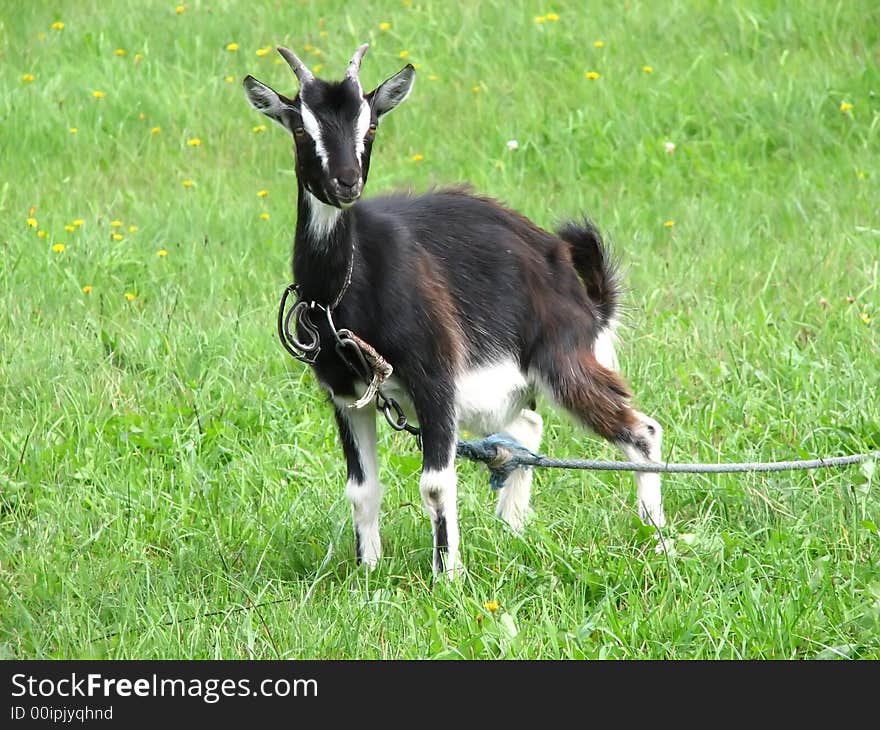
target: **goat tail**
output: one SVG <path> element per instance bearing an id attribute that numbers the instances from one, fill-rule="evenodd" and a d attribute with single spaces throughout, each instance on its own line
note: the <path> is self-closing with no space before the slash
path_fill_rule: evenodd
<path id="1" fill-rule="evenodd" d="M 588 297 L 596 306 L 599 324 L 603 329 L 613 326 L 618 309 L 622 289 L 618 267 L 608 251 L 596 226 L 585 217 L 581 223 L 571 221 L 564 224 L 558 231 L 558 236 L 569 244 L 574 266 L 585 286 Z"/>

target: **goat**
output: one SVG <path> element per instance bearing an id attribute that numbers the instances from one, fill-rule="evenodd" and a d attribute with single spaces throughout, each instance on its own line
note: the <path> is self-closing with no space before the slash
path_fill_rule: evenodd
<path id="1" fill-rule="evenodd" d="M 358 76 L 367 44 L 357 50 L 342 82 L 318 80 L 291 50 L 277 48 L 299 79 L 299 94 L 287 98 L 249 75 L 242 81 L 250 104 L 293 135 L 298 193 L 297 220 L 292 265 L 302 298 L 331 307 L 335 321 L 372 344 L 394 367 L 388 386 L 420 426 L 422 443 L 421 498 L 433 525 L 433 573 L 453 576 L 460 568 L 455 459 L 458 428 L 482 434 L 504 431 L 532 450 L 539 449 L 544 422 L 535 410 L 535 394 L 541 392 L 575 416 L 585 426 L 618 446 L 633 462 L 661 461 L 661 425 L 630 406 L 631 392 L 617 371 L 614 341 L 620 284 L 597 229 L 588 221 L 566 223 L 555 236 L 497 202 L 462 189 L 438 190 L 421 195 L 395 194 L 359 201 L 368 175 L 371 152 L 378 125 L 412 90 L 416 70 L 409 64 L 365 95 Z M 382 489 L 378 477 L 375 411 L 371 407 L 351 408 L 364 387 L 332 348 L 323 348 L 311 366 L 332 401 L 347 467 L 346 495 L 352 507 L 357 559 L 373 568 L 381 556 L 379 518 Z M 530 469 L 517 469 L 498 494 L 497 514 L 517 532 L 522 529 L 529 505 L 532 475 Z M 659 473 L 636 473 L 640 519 L 658 528 L 664 525 Z M 320 338 L 329 343 L 329 324 L 318 325 Z"/>

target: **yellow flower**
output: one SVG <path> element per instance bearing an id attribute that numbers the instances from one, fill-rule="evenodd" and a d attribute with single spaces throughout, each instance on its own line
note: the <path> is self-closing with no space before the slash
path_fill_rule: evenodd
<path id="1" fill-rule="evenodd" d="M 124 239 L 124 236 L 118 233 L 113 233 L 111 238 L 115 241 L 120 241 Z"/>
<path id="2" fill-rule="evenodd" d="M 120 227 L 124 224 L 119 220 L 112 220 L 109 225 L 112 227 Z"/>
<path id="3" fill-rule="evenodd" d="M 440 77 L 439 76 L 435 74 L 432 74 L 428 76 L 428 80 L 430 80 L 434 81 L 439 80 Z"/>
<path id="4" fill-rule="evenodd" d="M 316 65 L 312 67 L 312 71 L 317 74 L 318 73 L 323 69 L 323 64 L 316 64 Z"/>
<path id="5" fill-rule="evenodd" d="M 239 49 L 239 45 L 235 42 L 231 42 L 226 46 L 226 50 L 231 52 L 235 52 Z"/>
<path id="6" fill-rule="evenodd" d="M 66 248 L 65 244 L 59 243 L 55 243 L 52 247 L 53 252 L 59 253 L 64 251 Z"/>
<path id="7" fill-rule="evenodd" d="M 140 62 L 142 60 L 144 56 L 140 53 L 136 53 L 134 57 L 135 61 L 136 64 Z"/>
<path id="8" fill-rule="evenodd" d="M 51 28 L 54 30 L 62 30 L 65 26 L 64 22 L 58 21 L 57 21 L 52 24 Z"/>
<path id="9" fill-rule="evenodd" d="M 93 288 L 91 285 L 87 285 L 82 287 L 82 292 L 86 294 L 88 294 L 92 292 Z"/>
<path id="10" fill-rule="evenodd" d="M 314 48 L 315 47 L 309 44 L 305 44 L 302 49 L 306 52 L 312 51 Z"/>
<path id="11" fill-rule="evenodd" d="M 653 71 L 653 67 L 649 65 L 646 65 L 642 67 L 642 71 L 646 73 L 652 73 Z"/>
<path id="12" fill-rule="evenodd" d="M 138 115 L 138 119 L 140 120 L 144 120 L 145 118 L 145 114 L 143 113 L 139 113 Z"/>
<path id="13" fill-rule="evenodd" d="M 600 74 L 594 71 L 590 71 L 585 73 L 585 77 L 590 80 L 595 80 L 600 78 Z"/>
<path id="14" fill-rule="evenodd" d="M 270 214 L 266 212 L 264 212 L 260 214 L 260 219 L 264 220 L 268 220 L 270 218 Z"/>
<path id="15" fill-rule="evenodd" d="M 41 238 L 45 238 L 46 236 L 47 235 L 45 230 L 40 230 L 37 232 L 37 236 Z"/>
<path id="16" fill-rule="evenodd" d="M 191 180 L 182 180 L 182 185 L 186 188 L 191 188 L 194 186 L 194 182 Z"/>
<path id="17" fill-rule="evenodd" d="M 97 99 L 101 99 L 107 96 L 105 92 L 96 90 L 92 92 L 92 96 Z"/>
<path id="18" fill-rule="evenodd" d="M 269 192 L 266 190 L 261 190 L 257 192 L 258 197 L 265 197 L 269 195 Z"/>
<path id="19" fill-rule="evenodd" d="M 403 50 L 399 52 L 399 57 L 403 59 L 403 58 L 407 58 L 409 55 L 409 51 L 407 50 Z"/>
<path id="20" fill-rule="evenodd" d="M 35 218 L 31 217 L 28 217 L 26 221 L 27 225 L 31 227 L 35 228 L 38 226 L 38 222 Z"/>
<path id="21" fill-rule="evenodd" d="M 380 30 L 385 31 L 386 31 L 390 30 L 391 26 L 390 22 L 380 22 L 379 25 Z"/>
<path id="22" fill-rule="evenodd" d="M 224 80 L 227 83 L 233 83 L 234 81 L 235 80 L 233 76 L 229 75 L 225 77 Z"/>
<path id="23" fill-rule="evenodd" d="M 559 15 L 555 13 L 549 13 L 545 16 L 548 21 L 555 22 L 559 20 Z"/>
<path id="24" fill-rule="evenodd" d="M 158 126 L 156 126 L 151 128 L 150 133 L 154 135 L 158 134 L 161 132 L 161 128 Z"/>
<path id="25" fill-rule="evenodd" d="M 320 49 L 314 48 L 316 49 L 312 50 L 312 55 L 317 57 L 322 55 L 322 51 Z"/>
<path id="26" fill-rule="evenodd" d="M 545 23 L 547 19 L 546 16 L 538 16 L 534 17 L 534 22 L 538 24 L 540 24 Z"/>
<path id="27" fill-rule="evenodd" d="M 31 206 L 28 213 L 29 216 L 33 216 L 35 214 L 36 210 L 36 206 Z"/>
<path id="28" fill-rule="evenodd" d="M 128 227 L 128 231 L 131 233 L 138 231 L 138 227 L 133 225 L 132 225 Z"/>
<path id="29" fill-rule="evenodd" d="M 266 131 L 266 125 L 262 124 L 255 126 L 251 130 L 255 133 L 260 133 Z"/>
<path id="30" fill-rule="evenodd" d="M 481 89 L 480 86 L 473 86 L 472 89 L 471 89 L 474 94 L 476 94 L 480 93 Z"/>
<path id="31" fill-rule="evenodd" d="M 120 48 L 115 50 L 115 55 L 120 57 L 125 55 L 126 53 L 125 49 Z"/>
<path id="32" fill-rule="evenodd" d="M 593 43 L 595 48 L 603 48 L 605 45 L 604 41 L 598 40 Z"/>
<path id="33" fill-rule="evenodd" d="M 860 316 L 861 321 L 866 325 L 868 325 L 872 322 L 871 318 L 867 312 L 863 312 Z"/>
<path id="34" fill-rule="evenodd" d="M 74 127 L 72 127 L 69 129 L 69 133 L 72 134 L 77 134 L 78 132 L 78 128 Z"/>
<path id="35" fill-rule="evenodd" d="M 500 605 L 497 600 L 491 600 L 493 601 L 488 601 L 483 604 L 484 608 L 491 613 L 495 613 L 499 609 Z"/>
<path id="36" fill-rule="evenodd" d="M 198 138 L 192 138 L 187 141 L 187 145 L 196 147 L 201 145 L 201 140 Z"/>
<path id="37" fill-rule="evenodd" d="M 329 34 L 328 33 L 327 31 L 320 31 L 319 36 L 323 38 L 327 38 Z"/>
<path id="38" fill-rule="evenodd" d="M 86 222 L 82 219 L 77 219 L 73 221 L 73 225 L 77 227 L 80 227 L 85 224 L 83 223 Z"/>
<path id="39" fill-rule="evenodd" d="M 35 77 L 32 73 L 27 73 L 22 76 L 22 81 L 26 83 L 35 81 Z"/>
<path id="40" fill-rule="evenodd" d="M 671 228 L 676 225 L 675 224 L 675 220 L 668 220 L 663 223 L 663 227 Z"/>
<path id="41" fill-rule="evenodd" d="M 270 52 L 270 48 L 263 47 L 256 50 L 256 55 L 261 57 L 266 55 Z"/>
<path id="42" fill-rule="evenodd" d="M 71 225 L 64 225 L 65 231 L 71 232 L 75 231 L 75 226 Z"/>
<path id="43" fill-rule="evenodd" d="M 845 101 L 844 101 L 840 104 L 839 108 L 841 112 L 846 112 L 850 111 L 853 107 L 853 104 Z"/>
<path id="44" fill-rule="evenodd" d="M 168 251 L 164 249 L 159 249 L 161 250 L 158 250 L 156 255 L 160 257 L 165 257 L 168 255 Z"/>
<path id="45" fill-rule="evenodd" d="M 420 153 L 416 153 L 418 154 L 415 154 L 411 157 L 412 161 L 417 162 L 421 161 L 424 159 L 424 155 Z"/>
<path id="46" fill-rule="evenodd" d="M 137 298 L 136 294 L 129 292 L 125 292 L 124 296 L 128 301 L 132 301 L 136 299 Z"/>
<path id="47" fill-rule="evenodd" d="M 176 8 L 176 14 L 180 15 L 184 13 L 186 8 L 182 5 L 178 5 Z"/>

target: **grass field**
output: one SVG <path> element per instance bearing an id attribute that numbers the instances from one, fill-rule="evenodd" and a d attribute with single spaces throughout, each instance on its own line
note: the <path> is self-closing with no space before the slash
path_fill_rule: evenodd
<path id="1" fill-rule="evenodd" d="M 361 76 L 371 87 L 410 61 L 420 70 L 412 96 L 380 129 L 366 193 L 468 181 L 548 227 L 567 216 L 588 212 L 603 229 L 626 268 L 628 317 L 620 358 L 642 409 L 662 422 L 670 461 L 769 460 L 880 449 L 880 6 L 875 2 L 501 2 L 226 2 L 123 2 L 3 0 L 0 11 L 0 658 L 753 658 L 880 657 L 880 501 L 872 468 L 757 476 L 678 476 L 665 479 L 670 551 L 657 556 L 649 530 L 638 526 L 630 474 L 537 473 L 533 520 L 521 538 L 497 521 L 484 469 L 460 465 L 464 579 L 430 585 L 430 525 L 418 502 L 418 452 L 407 437 L 381 432 L 384 561 L 372 575 L 357 569 L 333 417 L 311 373 L 285 355 L 273 332 L 278 297 L 288 281 L 296 189 L 290 139 L 247 105 L 239 82 L 247 72 L 292 95 L 296 80 L 271 48 L 284 43 L 303 55 L 322 76 L 339 78 L 357 44 L 371 42 Z M 544 451 L 555 456 L 618 458 L 614 451 L 542 406 L 547 425 Z"/>

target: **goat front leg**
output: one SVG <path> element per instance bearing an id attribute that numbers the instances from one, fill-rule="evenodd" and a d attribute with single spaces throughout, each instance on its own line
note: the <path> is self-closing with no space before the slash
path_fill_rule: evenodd
<path id="1" fill-rule="evenodd" d="M 436 401 L 422 410 L 418 406 L 421 431 L 423 458 L 420 492 L 424 506 L 432 521 L 433 545 L 433 571 L 436 576 L 444 573 L 452 579 L 461 568 L 459 561 L 459 532 L 457 508 L 457 478 L 455 468 L 455 441 L 456 437 L 455 422 L 450 398 L 446 407 L 437 405 Z"/>
<path id="2" fill-rule="evenodd" d="M 379 514 L 383 490 L 378 475 L 377 442 L 375 414 L 370 406 L 359 409 L 353 409 L 340 404 L 334 404 L 341 441 L 347 464 L 346 496 L 351 504 L 357 557 L 358 563 L 364 562 L 371 569 L 375 567 L 381 555 L 381 544 L 379 530 Z"/>

